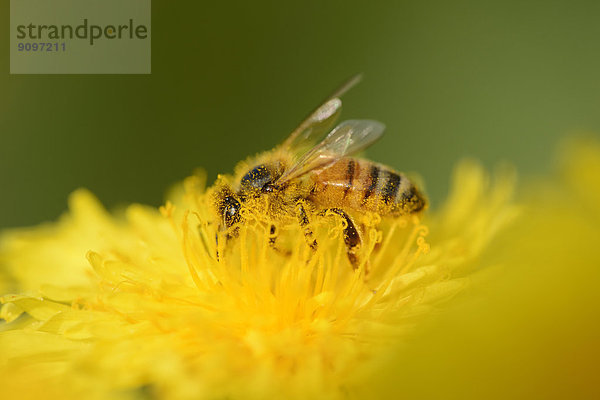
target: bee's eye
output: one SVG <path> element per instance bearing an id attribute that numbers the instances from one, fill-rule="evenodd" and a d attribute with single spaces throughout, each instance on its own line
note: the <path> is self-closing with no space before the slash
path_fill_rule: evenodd
<path id="1" fill-rule="evenodd" d="M 240 213 L 239 215 L 240 208 L 240 204 L 235 198 L 231 196 L 224 197 L 222 209 L 223 218 L 225 225 L 229 227 L 236 223 L 240 221 Z"/>
<path id="2" fill-rule="evenodd" d="M 232 217 L 237 213 L 237 207 L 233 206 L 226 208 L 226 212 L 227 216 Z"/>

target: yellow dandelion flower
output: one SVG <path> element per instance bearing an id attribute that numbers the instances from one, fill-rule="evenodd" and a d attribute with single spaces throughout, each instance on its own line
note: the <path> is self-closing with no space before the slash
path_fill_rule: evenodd
<path id="1" fill-rule="evenodd" d="M 349 398 L 360 392 L 358 383 L 376 374 L 381 358 L 441 302 L 461 291 L 491 263 L 481 257 L 496 234 L 517 215 L 510 199 L 515 180 L 510 169 L 503 170 L 492 180 L 476 162 L 463 162 L 455 171 L 452 193 L 442 209 L 421 220 L 415 216 L 383 221 L 375 213 L 364 216 L 366 231 L 361 268 L 353 269 L 347 260 L 342 235 L 344 223 L 335 215 L 315 221 L 314 227 L 320 246 L 314 255 L 306 245 L 301 227 L 286 227 L 288 252 L 278 252 L 269 245 L 269 221 L 249 211 L 237 237 L 225 243 L 214 241 L 217 229 L 211 209 L 211 189 L 206 189 L 202 173 L 186 179 L 160 210 L 133 204 L 120 215 L 109 215 L 90 193 L 82 189 L 70 195 L 69 212 L 55 224 L 5 233 L 1 242 L 0 261 L 12 294 L 2 296 L 0 344 L 0 392 L 28 397 L 142 398 L 146 396 L 174 399 L 223 398 Z"/>
<path id="2" fill-rule="evenodd" d="M 563 155 L 558 173 L 552 177 L 530 179 L 522 185 L 521 196 L 522 209 L 517 219 L 499 235 L 486 252 L 486 259 L 502 261 L 504 268 L 497 270 L 492 279 L 448 307 L 437 321 L 411 338 L 410 342 L 389 349 L 391 356 L 379 366 L 379 373 L 363 381 L 364 397 L 380 398 L 384 396 L 426 399 L 442 398 L 447 399 L 587 399 L 600 398 L 600 387 L 597 381 L 598 360 L 600 355 L 600 246 L 600 142 L 589 139 L 567 143 L 562 146 Z"/>

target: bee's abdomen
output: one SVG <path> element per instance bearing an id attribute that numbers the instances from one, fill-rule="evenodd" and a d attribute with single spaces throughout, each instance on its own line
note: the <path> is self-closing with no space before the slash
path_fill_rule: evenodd
<path id="1" fill-rule="evenodd" d="M 341 206 L 361 211 L 368 211 L 377 212 L 383 215 L 388 214 L 404 215 L 420 211 L 425 205 L 425 199 L 413 184 L 406 176 L 383 165 L 364 160 L 360 160 L 349 158 L 343 158 L 326 168 L 316 172 L 312 176 L 314 187 L 311 197 L 317 203 L 325 207 Z"/>

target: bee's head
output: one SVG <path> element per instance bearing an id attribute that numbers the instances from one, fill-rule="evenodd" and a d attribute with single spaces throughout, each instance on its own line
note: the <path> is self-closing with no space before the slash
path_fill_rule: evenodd
<path id="1" fill-rule="evenodd" d="M 275 182 L 282 173 L 282 168 L 281 163 L 277 163 L 261 164 L 252 168 L 244 174 L 242 176 L 236 189 L 232 188 L 226 180 L 221 180 L 221 183 L 217 185 L 217 189 L 214 193 L 213 198 L 213 202 L 221 223 L 221 228 L 228 229 L 242 221 L 242 207 L 245 206 L 258 204 L 256 201 L 260 199 L 262 195 L 275 192 L 279 189 L 275 186 Z"/>

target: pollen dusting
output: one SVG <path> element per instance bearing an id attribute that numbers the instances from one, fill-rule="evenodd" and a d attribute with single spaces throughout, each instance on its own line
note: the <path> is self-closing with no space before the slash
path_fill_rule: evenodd
<path id="1" fill-rule="evenodd" d="M 368 374 L 365 361 L 385 356 L 389 343 L 398 343 L 430 309 L 463 289 L 469 283 L 469 272 L 478 266 L 474 262 L 483 245 L 471 246 L 470 234 L 477 233 L 487 237 L 507 220 L 507 185 L 489 191 L 486 176 L 467 169 L 457 175 L 456 185 L 482 186 L 481 190 L 453 196 L 453 207 L 471 207 L 475 219 L 466 214 L 448 216 L 444 214 L 387 218 L 371 212 L 353 215 L 354 224 L 360 225 L 364 241 L 355 251 L 361 263 L 355 269 L 347 257 L 343 234 L 348 222 L 334 211 L 318 216 L 309 208 L 309 225 L 319 246 L 314 250 L 307 245 L 304 229 L 295 218 L 272 220 L 260 200 L 244 202 L 241 222 L 224 231 L 213 208 L 214 192 L 232 177 L 222 176 L 214 187 L 206 188 L 204 174 L 194 175 L 172 190 L 167 203 L 159 209 L 137 205 L 130 206 L 120 217 L 110 216 L 89 192 L 79 190 L 70 197 L 71 212 L 53 225 L 10 233 L 2 240 L 3 269 L 19 283 L 13 295 L 3 295 L 0 316 L 8 322 L 0 326 L 1 386 L 26 379 L 44 382 L 62 398 L 80 397 L 92 388 L 96 398 L 137 398 L 142 389 L 159 398 L 180 399 L 211 398 L 347 398 L 355 374 Z M 443 228 L 443 237 L 433 233 Z"/>

